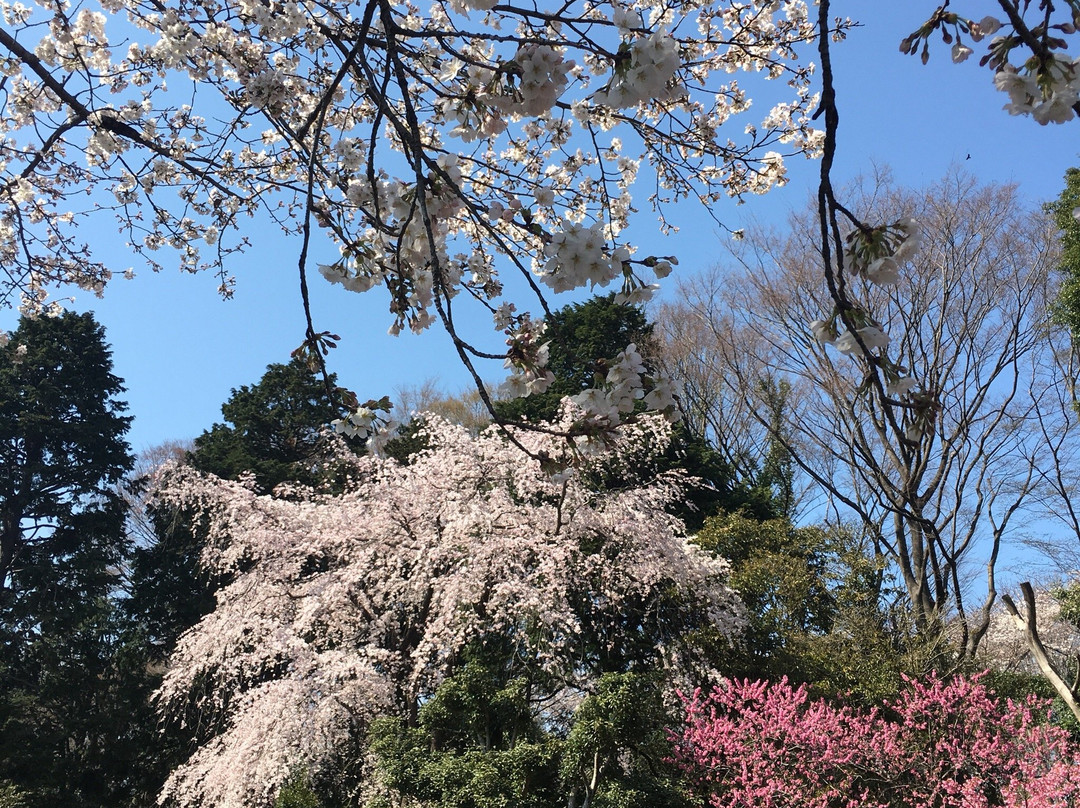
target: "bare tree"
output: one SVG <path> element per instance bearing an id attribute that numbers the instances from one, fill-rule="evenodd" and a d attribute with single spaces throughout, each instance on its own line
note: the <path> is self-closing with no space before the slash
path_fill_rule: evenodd
<path id="1" fill-rule="evenodd" d="M 676 378 L 689 423 L 720 444 L 759 454 L 767 440 L 781 441 L 802 473 L 804 483 L 820 487 L 832 515 L 855 515 L 872 535 L 875 551 L 896 568 L 918 625 L 939 632 L 949 622 L 957 661 L 973 657 L 986 630 L 997 593 L 995 570 L 1002 543 L 1048 510 L 1072 512 L 1068 501 L 1076 480 L 1074 416 L 1061 371 L 1071 346 L 1050 322 L 1048 308 L 1056 293 L 1056 238 L 1045 216 L 1026 211 L 1012 186 L 981 187 L 958 171 L 920 193 L 894 189 L 884 177 L 851 193 L 858 219 L 889 222 L 912 216 L 921 223 L 923 245 L 892 286 L 875 286 L 861 278 L 846 279 L 842 296 L 829 291 L 821 274 L 821 245 L 814 241 L 816 210 L 792 217 L 787 238 L 756 229 L 732 255 L 737 269 L 716 269 L 683 286 L 679 301 L 659 312 L 669 370 Z M 830 318 L 849 328 L 855 305 L 892 338 L 889 346 L 819 341 L 812 332 Z M 976 553 L 986 568 L 985 586 L 970 607 Z M 782 381 L 789 392 L 779 419 L 767 396 Z"/>
<path id="2" fill-rule="evenodd" d="M 194 445 L 191 441 L 181 440 L 168 440 L 160 444 L 141 450 L 136 457 L 134 467 L 127 477 L 118 486 L 118 493 L 125 503 L 128 536 L 139 546 L 145 547 L 156 543 L 159 538 L 148 509 L 147 492 L 149 477 L 168 463 L 184 463 L 186 456 L 193 450 Z"/>
<path id="3" fill-rule="evenodd" d="M 477 434 L 491 422 L 491 416 L 475 388 L 465 388 L 457 393 L 447 393 L 441 388 L 437 379 L 430 378 L 417 385 L 399 387 L 395 389 L 394 398 L 396 406 L 393 414 L 396 419 L 403 423 L 409 420 L 418 413 L 428 413 L 440 416 L 452 423 L 459 424 L 465 427 L 473 434 Z"/>

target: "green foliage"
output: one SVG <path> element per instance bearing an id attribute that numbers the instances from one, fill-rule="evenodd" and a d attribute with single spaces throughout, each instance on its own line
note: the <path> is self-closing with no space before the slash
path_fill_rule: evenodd
<path id="1" fill-rule="evenodd" d="M 643 673 L 607 674 L 599 678 L 594 692 L 581 702 L 566 729 L 555 713 L 540 708 L 556 694 L 545 692 L 526 670 L 512 671 L 491 647 L 472 655 L 459 673 L 447 679 L 420 709 L 415 726 L 402 718 L 382 718 L 373 723 L 369 737 L 382 783 L 398 795 L 441 808 L 549 808 L 591 805 L 601 808 L 635 808 L 660 805 L 676 808 L 689 803 L 679 775 L 665 762 L 670 750 L 663 728 L 672 721 L 661 704 L 662 691 L 655 676 Z"/>
<path id="2" fill-rule="evenodd" d="M 133 464 L 125 437 L 130 420 L 117 396 L 124 390 L 112 367 L 102 328 L 89 316 L 70 313 L 54 318 L 23 319 L 0 354 L 0 510 L 4 532 L 4 566 L 0 576 L 0 778 L 0 800 L 33 808 L 61 805 L 73 808 L 136 805 L 149 799 L 148 769 L 142 756 L 155 725 L 147 705 L 148 679 L 137 644 L 132 644 L 119 604 L 121 576 L 129 550 L 124 528 L 125 506 L 115 486 Z"/>
<path id="3" fill-rule="evenodd" d="M 729 560 L 732 565 L 731 584 L 748 608 L 750 622 L 744 638 L 744 659 L 740 660 L 737 675 L 752 678 L 778 678 L 784 675 L 794 679 L 805 677 L 809 672 L 799 670 L 801 649 L 807 636 L 824 635 L 832 629 L 837 606 L 834 594 L 833 568 L 837 556 L 836 537 L 820 527 L 796 528 L 785 518 L 776 518 L 760 521 L 739 513 L 721 513 L 707 520 L 694 540 L 703 548 Z"/>
<path id="4" fill-rule="evenodd" d="M 1076 626 L 1080 626 L 1080 582 L 1072 581 L 1052 589 L 1051 594 L 1060 606 L 1060 618 Z"/>
<path id="5" fill-rule="evenodd" d="M 447 679 L 419 710 L 415 727 L 403 718 L 381 718 L 372 725 L 369 747 L 379 760 L 379 772 L 384 784 L 398 793 L 441 808 L 502 808 L 552 805 L 558 799 L 556 751 L 531 712 L 529 693 L 532 684 L 523 671 L 513 666 L 513 656 L 504 659 L 504 644 L 496 642 L 494 647 L 476 648 L 457 674 Z"/>
<path id="6" fill-rule="evenodd" d="M 767 490 L 771 495 L 769 499 L 776 516 L 792 518 L 795 510 L 794 461 L 785 441 L 784 426 L 784 417 L 790 393 L 790 384 L 785 380 L 778 381 L 766 377 L 759 382 L 769 413 L 769 448 L 763 460 L 760 474 L 756 482 L 757 488 Z"/>
<path id="7" fill-rule="evenodd" d="M 572 396 L 603 381 L 607 370 L 596 361 L 612 359 L 633 342 L 647 363 L 652 350 L 653 328 L 640 308 L 615 303 L 613 293 L 578 304 L 570 304 L 552 313 L 544 320 L 547 327 L 543 339 L 549 343 L 548 368 L 556 378 L 545 393 L 496 402 L 496 415 L 509 421 L 525 420 L 530 422 L 551 421 L 556 416 L 560 400 L 565 396 Z"/>
<path id="8" fill-rule="evenodd" d="M 1061 232 L 1061 255 L 1059 268 L 1062 275 L 1062 285 L 1053 312 L 1055 320 L 1069 329 L 1074 340 L 1080 340 L 1080 224 L 1074 216 L 1074 210 L 1080 208 L 1080 169 L 1070 167 L 1064 176 L 1065 186 L 1057 200 L 1047 204 L 1045 208 Z"/>
<path id="9" fill-rule="evenodd" d="M 1002 670 L 989 670 L 981 673 L 980 683 L 984 685 L 1000 699 L 1009 699 L 1021 704 L 1031 695 L 1051 703 L 1051 722 L 1066 730 L 1074 740 L 1080 741 L 1080 723 L 1057 693 L 1048 680 L 1042 675 Z"/>
<path id="10" fill-rule="evenodd" d="M 867 704 L 878 704 L 895 697 L 902 691 L 905 677 L 920 678 L 937 671 L 953 671 L 954 657 L 949 648 L 944 630 L 936 625 L 918 626 L 903 593 L 887 575 L 885 562 L 868 551 L 856 534 L 841 529 L 835 535 L 838 540 L 833 559 L 833 588 L 836 604 L 832 627 L 827 634 L 804 636 L 798 662 L 817 695 L 840 696 Z"/>
<path id="11" fill-rule="evenodd" d="M 25 793 L 12 783 L 7 781 L 0 781 L 0 808 L 24 808 L 28 805 Z"/>
<path id="12" fill-rule="evenodd" d="M 306 775 L 302 772 L 298 772 L 279 792 L 273 808 L 324 808 L 324 803 L 315 791 Z"/>
<path id="13" fill-rule="evenodd" d="M 721 513 L 707 520 L 695 539 L 700 546 L 732 562 L 731 583 L 749 610 L 749 625 L 740 648 L 730 655 L 723 672 L 741 678 L 778 680 L 783 676 L 794 682 L 809 683 L 817 694 L 832 696 L 841 694 L 866 703 L 878 703 L 900 692 L 904 675 L 919 676 L 936 669 L 942 659 L 941 632 L 919 631 L 884 574 L 884 564 L 872 556 L 854 533 L 842 527 L 795 527 L 785 518 L 758 520 L 741 513 Z"/>
<path id="14" fill-rule="evenodd" d="M 575 713 L 572 727 L 563 745 L 560 774 L 572 802 L 610 808 L 644 808 L 660 805 L 670 808 L 692 804 L 680 775 L 665 762 L 671 751 L 664 728 L 674 722 L 662 704 L 663 689 L 656 677 L 648 673 L 609 673 L 601 677 L 593 694 L 584 700 Z"/>
<path id="15" fill-rule="evenodd" d="M 268 492 L 283 481 L 314 485 L 323 479 L 317 463 L 322 445 L 320 434 L 332 421 L 345 415 L 344 409 L 330 400 L 325 383 L 302 360 L 294 359 L 289 364 L 270 364 L 256 386 L 245 385 L 233 390 L 222 410 L 226 423 L 217 423 L 197 438 L 190 461 L 194 467 L 226 479 L 237 479 L 242 473 L 252 473 L 260 489 Z"/>

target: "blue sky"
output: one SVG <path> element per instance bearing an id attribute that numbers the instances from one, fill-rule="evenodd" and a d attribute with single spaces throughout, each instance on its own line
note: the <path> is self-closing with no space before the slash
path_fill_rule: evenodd
<path id="1" fill-rule="evenodd" d="M 888 165 L 899 182 L 916 187 L 938 179 L 957 163 L 984 181 L 1018 183 L 1025 198 L 1035 205 L 1058 195 L 1066 168 L 1080 164 L 1080 122 L 1043 128 L 1029 118 L 1012 118 L 1001 109 L 1007 97 L 993 89 L 991 73 L 974 61 L 953 66 L 945 46 L 938 47 L 928 67 L 898 51 L 898 42 L 932 12 L 935 2 L 834 2 L 834 12 L 863 22 L 833 53 L 841 118 L 836 182 Z M 102 301 L 80 293 L 73 308 L 94 311 L 107 330 L 117 374 L 126 380 L 131 414 L 136 418 L 129 438 L 137 451 L 171 439 L 191 439 L 220 418 L 220 406 L 235 386 L 256 382 L 269 362 L 285 362 L 304 334 L 296 274 L 298 244 L 285 241 L 270 228 L 249 234 L 255 248 L 230 266 L 238 281 L 234 300 L 220 300 L 214 277 L 140 271 L 134 281 L 115 281 Z M 434 329 L 424 335 L 386 336 L 389 319 L 379 290 L 361 296 L 327 285 L 317 274 L 312 280 L 316 326 L 344 337 L 331 362 L 341 381 L 362 396 L 376 397 L 435 377 L 451 392 L 468 383 L 446 336 Z M 710 266 L 724 237 L 697 203 L 685 203 L 674 216 L 683 231 L 661 241 L 645 214 L 637 218 L 636 230 L 628 235 L 652 252 L 677 255 L 684 275 Z M 733 230 L 754 219 L 782 225 L 789 210 L 802 207 L 817 185 L 817 162 L 791 162 L 788 186 L 738 206 L 731 202 L 715 212 Z M 967 12 L 976 19 L 992 11 L 992 3 L 972 1 Z M 118 251 L 114 258 L 118 271 L 130 266 L 132 258 Z M 12 329 L 16 315 L 0 311 L 0 328 Z M 486 375 L 498 380 L 500 368 L 493 364 Z M 315 253 L 316 262 L 334 257 Z"/>

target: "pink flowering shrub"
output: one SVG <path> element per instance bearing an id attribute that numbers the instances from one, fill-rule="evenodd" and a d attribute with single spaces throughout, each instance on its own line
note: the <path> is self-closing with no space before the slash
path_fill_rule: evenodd
<path id="1" fill-rule="evenodd" d="M 1044 705 L 1033 699 L 1023 704 L 999 700 L 975 679 L 958 678 L 948 683 L 933 676 L 925 681 L 910 681 L 901 697 L 881 710 L 859 710 L 809 698 L 805 685 L 796 689 L 785 681 L 771 685 L 763 682 L 729 681 L 706 695 L 699 691 L 684 700 L 688 717 L 680 733 L 672 732 L 676 762 L 686 771 L 699 794 L 714 808 L 979 808 L 1002 805 L 1011 808 L 1055 808 L 1080 805 L 1080 752 L 1064 730 L 1045 723 Z"/>

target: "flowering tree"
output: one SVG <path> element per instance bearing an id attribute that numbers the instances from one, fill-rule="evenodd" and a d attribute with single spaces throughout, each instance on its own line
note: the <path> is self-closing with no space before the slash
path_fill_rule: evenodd
<path id="1" fill-rule="evenodd" d="M 949 8 L 950 3 L 944 3 L 920 26 L 900 42 L 900 51 L 912 55 L 919 54 L 924 64 L 930 60 L 930 38 L 938 34 L 949 48 L 953 63 L 965 62 L 977 49 L 984 50 L 978 63 L 993 70 L 995 88 L 1008 94 L 1009 100 L 1004 109 L 1013 115 L 1030 115 L 1041 125 L 1070 122 L 1080 111 L 1080 63 L 1065 52 L 1069 45 L 1068 36 L 1075 34 L 1080 21 L 1080 3 L 1070 0 L 1060 3 L 1044 0 L 1034 4 L 1027 0 L 997 0 L 996 15 L 987 15 L 976 21 Z"/>
<path id="2" fill-rule="evenodd" d="M 390 332 L 443 324 L 469 369 L 478 357 L 504 359 L 520 393 L 546 386 L 539 322 L 504 295 L 505 271 L 517 272 L 543 305 L 542 286 L 554 292 L 617 283 L 625 300 L 644 299 L 674 260 L 638 254 L 625 237 L 634 206 L 631 192 L 643 160 L 648 166 L 649 202 L 665 223 L 666 205 L 689 195 L 707 202 L 765 191 L 784 180 L 784 157 L 819 152 L 822 136 L 808 122 L 817 99 L 810 86 L 812 67 L 798 60 L 796 48 L 817 36 L 803 1 L 725 3 L 573 3 L 552 11 L 485 0 L 438 0 L 425 7 L 381 0 L 336 6 L 317 2 L 100 2 L 71 7 L 61 0 L 34 9 L 4 0 L 0 42 L 5 91 L 0 124 L 0 253 L 7 291 L 20 291 L 26 309 L 45 307 L 50 286 L 72 284 L 101 293 L 113 273 L 77 235 L 88 222 L 113 218 L 136 256 L 158 270 L 161 250 L 174 249 L 183 270 L 217 272 L 225 295 L 233 286 L 226 259 L 248 245 L 243 230 L 255 215 L 300 238 L 298 266 L 306 304 L 308 256 L 318 250 L 325 279 L 357 292 L 383 286 L 389 296 Z M 473 346 L 454 325 L 467 315 L 466 300 L 482 307 L 506 337 L 507 350 Z M 758 75 L 788 84 L 760 117 L 744 121 L 751 99 L 737 75 Z M 305 350 L 316 362 L 335 337 L 314 330 L 310 315 Z"/>
<path id="3" fill-rule="evenodd" d="M 795 218 L 789 239 L 752 232 L 739 256 L 747 270 L 737 276 L 714 277 L 686 287 L 683 302 L 664 317 L 677 372 L 692 374 L 678 387 L 688 408 L 722 413 L 704 423 L 735 424 L 763 446 L 769 439 L 782 441 L 807 480 L 823 488 L 839 515 L 854 514 L 870 533 L 877 552 L 894 564 L 917 620 L 926 628 L 956 617 L 959 629 L 954 650 L 961 657 L 972 657 L 985 630 L 996 593 L 993 573 L 1000 543 L 1029 518 L 1069 512 L 1068 497 L 1080 472 L 1066 439 L 1075 421 L 1058 359 L 1069 354 L 1067 333 L 1049 330 L 1049 306 L 1056 296 L 1056 250 L 1045 218 L 1023 212 L 1010 188 L 979 188 L 968 178 L 954 175 L 921 195 L 877 188 L 864 196 L 894 222 L 915 214 L 923 222 L 922 250 L 870 259 L 859 236 L 850 245 L 855 272 L 839 304 L 819 272 L 816 239 L 807 236 L 806 217 Z M 972 608 L 964 602 L 964 566 L 976 551 L 988 562 L 988 596 Z M 779 423 L 771 418 L 764 378 L 789 382 L 791 392 Z M 913 244 L 908 233 L 890 228 L 875 233 L 880 242 Z"/>
<path id="4" fill-rule="evenodd" d="M 701 793 L 714 808 L 824 808 L 868 806 L 872 808 L 981 808 L 992 806 L 1043 808 L 1073 806 L 1080 793 L 1078 749 L 1064 730 L 1046 724 L 1045 705 L 998 700 L 975 680 L 957 679 L 949 683 L 933 677 L 926 681 L 909 680 L 906 692 L 883 711 L 860 711 L 810 699 L 805 686 L 794 690 L 786 681 L 776 684 L 730 681 L 706 695 L 698 692 L 686 700 L 687 720 L 681 732 L 674 734 L 676 758 L 697 782 Z"/>
<path id="5" fill-rule="evenodd" d="M 690 675 L 699 663 L 687 632 L 706 627 L 720 637 L 731 637 L 743 623 L 741 605 L 725 583 L 726 564 L 688 545 L 677 521 L 664 510 L 680 490 L 678 474 L 597 495 L 585 486 L 582 472 L 558 469 L 572 451 L 566 441 L 535 433 L 519 434 L 534 459 L 525 457 L 494 429 L 474 437 L 433 417 L 425 419 L 427 447 L 404 466 L 374 457 L 355 461 L 353 492 L 340 496 L 261 497 L 246 487 L 178 469 L 167 478 L 160 495 L 174 505 L 199 508 L 211 525 L 204 563 L 233 580 L 218 592 L 216 610 L 181 639 L 159 695 L 165 705 L 201 715 L 204 743 L 170 780 L 164 795 L 183 804 L 248 805 L 268 799 L 299 764 L 315 771 L 378 716 L 394 716 L 413 724 L 422 704 L 462 661 L 464 650 L 489 637 L 512 650 L 505 664 L 533 671 L 530 703 L 546 705 L 548 722 L 590 690 L 600 671 L 631 667 L 664 671 L 670 682 Z M 668 430 L 662 418 L 645 419 L 621 438 L 614 455 L 624 458 L 629 479 L 636 458 L 665 442 Z"/>

